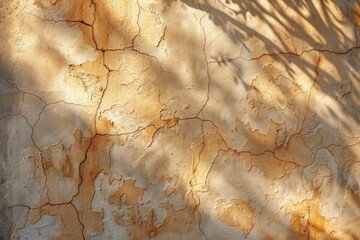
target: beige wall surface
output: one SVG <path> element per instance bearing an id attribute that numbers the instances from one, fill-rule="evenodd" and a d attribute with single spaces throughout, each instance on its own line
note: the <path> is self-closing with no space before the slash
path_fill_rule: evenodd
<path id="1" fill-rule="evenodd" d="M 75 239 L 107 240 L 112 239 L 264 239 L 339 239 L 343 240 L 360 239 L 360 1 L 354 0 L 75 0 L 0 0 L 0 239 Z"/>

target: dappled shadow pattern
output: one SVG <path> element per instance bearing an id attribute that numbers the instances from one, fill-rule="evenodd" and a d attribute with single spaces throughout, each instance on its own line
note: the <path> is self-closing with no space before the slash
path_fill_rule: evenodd
<path id="1" fill-rule="evenodd" d="M 45 222 L 44 232 L 66 239 L 105 239 L 112 237 L 136 239 L 162 238 L 187 239 L 345 239 L 359 239 L 359 208 L 360 154 L 359 77 L 360 65 L 358 41 L 360 10 L 359 1 L 239 1 L 229 0 L 135 1 L 115 2 L 83 0 L 78 3 L 63 1 L 36 1 L 20 7 L 16 13 L 29 18 L 46 27 L 44 32 L 28 24 L 34 31 L 21 33 L 38 40 L 28 46 L 39 59 L 31 65 L 30 55 L 9 55 L 16 67 L 5 64 L 1 92 L 14 96 L 1 103 L 2 162 L 6 164 L 12 159 L 30 164 L 28 172 L 30 201 L 17 194 L 25 179 L 19 179 L 17 187 L 12 187 L 18 169 L 12 166 L 2 184 L 8 187 L 3 216 L 9 216 L 20 208 L 25 209 L 23 213 L 16 213 L 6 224 L 14 229 L 3 232 L 4 238 L 35 236 L 40 225 Z M 52 32 L 64 38 L 53 45 L 54 38 L 45 35 Z M 42 64 L 51 68 L 45 78 L 40 72 Z M 22 142 L 13 136 L 20 134 L 26 136 Z M 30 121 L 29 108 L 37 112 Z M 14 18 L 16 29 L 21 32 L 22 27 Z M 21 46 L 22 40 L 7 35 Z M 36 101 L 24 100 L 31 95 Z M 43 47 L 48 52 L 36 52 Z M 12 150 L 17 144 L 22 149 Z"/>

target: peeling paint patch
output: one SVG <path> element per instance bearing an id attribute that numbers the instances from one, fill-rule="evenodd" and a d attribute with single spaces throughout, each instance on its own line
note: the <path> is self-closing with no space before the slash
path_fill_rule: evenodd
<path id="1" fill-rule="evenodd" d="M 239 199 L 232 199 L 227 203 L 225 199 L 221 199 L 217 201 L 217 206 L 218 216 L 219 220 L 230 226 L 238 227 L 246 237 L 249 234 L 253 228 L 255 223 L 255 219 L 256 215 L 255 210 L 251 205 L 250 202 Z"/>

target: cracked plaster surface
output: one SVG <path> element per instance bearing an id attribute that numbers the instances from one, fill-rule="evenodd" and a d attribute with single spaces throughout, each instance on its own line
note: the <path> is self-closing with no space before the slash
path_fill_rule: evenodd
<path id="1" fill-rule="evenodd" d="M 303 0 L 276 1 L 194 0 L 128 0 L 120 1 L 90 0 L 2 0 L 0 4 L 0 107 L 0 239 L 329 239 L 360 239 L 360 72 L 360 2 L 356 0 L 307 1 Z"/>

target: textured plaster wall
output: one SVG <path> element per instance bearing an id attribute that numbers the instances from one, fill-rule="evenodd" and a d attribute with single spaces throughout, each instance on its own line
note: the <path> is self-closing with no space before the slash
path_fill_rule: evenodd
<path id="1" fill-rule="evenodd" d="M 96 240 L 123 239 L 360 239 L 360 1 L 354 0 L 136 0 L 0 0 L 0 239 L 91 239 Z"/>

